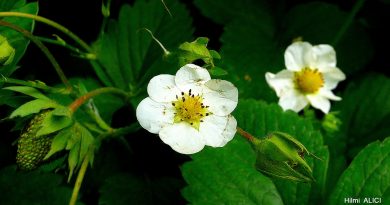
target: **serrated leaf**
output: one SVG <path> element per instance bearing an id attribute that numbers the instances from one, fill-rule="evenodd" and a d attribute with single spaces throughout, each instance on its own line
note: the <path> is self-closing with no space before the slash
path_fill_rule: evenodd
<path id="1" fill-rule="evenodd" d="M 68 204 L 70 198 L 72 193 L 72 189 L 63 184 L 63 177 L 57 174 L 51 173 L 42 173 L 38 171 L 26 172 L 20 172 L 16 170 L 16 167 L 12 166 L 10 167 L 6 167 L 0 170 L 0 184 L 1 200 L 1 204 L 14 205 L 48 204 L 59 205 Z"/>
<path id="2" fill-rule="evenodd" d="M 165 205 L 176 204 L 178 196 L 177 197 L 178 191 L 182 184 L 178 179 L 165 177 L 157 179 L 146 179 L 142 177 L 135 175 L 126 173 L 120 173 L 110 177 L 106 179 L 104 184 L 100 190 L 101 196 L 99 199 L 99 205 L 107 205 L 114 204 L 119 205 L 136 204 L 151 205 L 156 204 Z"/>
<path id="3" fill-rule="evenodd" d="M 0 67 L 0 74 L 7 77 L 11 75 L 17 68 L 17 64 L 21 58 L 24 54 L 27 47 L 30 41 L 21 34 L 21 33 L 14 30 L 4 26 L 0 26 L 0 33 L 7 38 L 10 44 L 14 47 L 16 52 L 13 61 L 8 65 Z M 0 11 L 10 11 L 26 13 L 33 14 L 37 14 L 38 10 L 38 3 L 34 2 L 26 4 L 26 0 L 6 1 L 3 0 L 2 2 L 8 2 L 6 3 L 0 3 Z M 32 32 L 34 27 L 34 21 L 30 19 L 26 18 L 14 17 L 3 17 L 2 20 L 6 21 L 12 24 L 20 27 L 24 29 Z"/>
<path id="4" fill-rule="evenodd" d="M 41 92 L 34 88 L 25 86 L 9 86 L 9 87 L 2 88 L 8 90 L 9 90 L 17 92 L 22 93 L 29 96 L 40 99 L 50 100 L 50 99 L 41 93 Z"/>
<path id="5" fill-rule="evenodd" d="M 94 138 L 90 132 L 89 131 L 89 130 L 82 126 L 79 126 L 79 128 L 81 135 L 80 153 L 80 159 L 84 159 L 88 151 L 93 144 L 94 142 Z"/>
<path id="6" fill-rule="evenodd" d="M 70 117 L 66 116 L 62 116 L 54 115 L 52 110 L 51 112 L 47 114 L 42 122 L 42 126 L 38 131 L 36 134 L 36 136 L 40 136 L 45 135 L 58 131 L 71 125 L 72 124 L 72 120 Z"/>
<path id="7" fill-rule="evenodd" d="M 42 110 L 50 108 L 55 108 L 59 106 L 58 104 L 51 100 L 41 99 L 35 99 L 24 104 L 19 107 L 11 113 L 10 118 L 19 117 L 23 117 L 28 115 L 37 113 L 41 111 Z"/>
<path id="8" fill-rule="evenodd" d="M 381 198 L 382 204 L 390 201 L 389 187 L 390 181 L 390 138 L 386 138 L 383 142 L 374 142 L 366 146 L 355 158 L 342 175 L 337 184 L 335 189 L 331 195 L 328 204 L 342 204 L 346 198 L 360 198 L 362 203 L 365 197 L 369 198 L 373 197 L 377 198 Z"/>
<path id="9" fill-rule="evenodd" d="M 80 154 L 80 146 L 81 142 L 79 141 L 78 140 L 70 150 L 68 157 L 68 166 L 69 170 L 68 181 L 69 182 L 72 177 L 74 172 L 76 168 L 79 163 L 79 160 L 83 160 L 79 158 Z"/>
<path id="10" fill-rule="evenodd" d="M 95 65 L 95 70 L 100 78 L 105 84 L 128 90 L 132 87 L 145 83 L 154 75 L 162 70 L 168 73 L 174 71 L 175 67 L 170 66 L 162 61 L 162 57 L 163 53 L 156 42 L 152 38 L 149 33 L 142 30 L 143 28 L 149 29 L 158 40 L 169 50 L 177 47 L 179 43 L 189 39 L 192 35 L 191 20 L 187 11 L 183 5 L 174 0 L 164 1 L 174 17 L 172 19 L 166 11 L 161 1 L 157 0 L 148 1 L 142 0 L 138 0 L 133 6 L 125 5 L 120 9 L 118 21 L 111 20 L 108 25 L 108 31 L 101 35 L 97 41 L 94 47 L 97 53 L 97 57 L 101 67 Z"/>
<path id="11" fill-rule="evenodd" d="M 271 180 L 261 174 L 254 169 L 255 159 L 255 155 L 249 143 L 238 137 L 236 137 L 224 147 L 216 149 L 209 148 L 205 148 L 202 152 L 192 155 L 193 161 L 184 164 L 182 168 L 182 174 L 188 185 L 182 192 L 183 196 L 192 204 L 279 204 L 283 204 L 279 194 Z"/>
<path id="12" fill-rule="evenodd" d="M 54 154 L 60 151 L 65 149 L 69 139 L 70 138 L 72 134 L 71 129 L 65 129 L 61 131 L 53 138 L 53 139 L 49 153 L 45 156 L 44 160 L 48 159 L 49 158 Z"/>

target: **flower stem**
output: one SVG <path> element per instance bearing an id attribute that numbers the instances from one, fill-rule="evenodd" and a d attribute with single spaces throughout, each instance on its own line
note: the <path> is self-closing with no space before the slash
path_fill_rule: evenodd
<path id="1" fill-rule="evenodd" d="M 349 14 L 346 19 L 342 26 L 336 35 L 332 43 L 333 47 L 337 46 L 337 45 L 344 35 L 350 26 L 352 24 L 353 20 L 358 12 L 362 7 L 365 1 L 366 0 L 357 0 Z"/>
<path id="2" fill-rule="evenodd" d="M 243 128 L 237 127 L 237 131 L 241 136 L 245 138 L 249 141 L 252 142 L 256 140 L 256 138 L 254 136 L 247 132 L 242 129 Z"/>
<path id="3" fill-rule="evenodd" d="M 77 48 L 65 42 L 48 38 L 39 36 L 34 36 L 42 42 L 48 43 L 64 47 L 65 48 L 78 55 L 78 57 L 83 58 L 85 58 L 91 60 L 95 60 L 96 57 L 95 54 L 85 53 L 81 51 Z M 94 55 L 94 58 L 90 58 L 93 57 Z"/>
<path id="4" fill-rule="evenodd" d="M 88 152 L 84 158 L 79 171 L 78 174 L 73 190 L 72 195 L 70 200 L 69 205 L 75 205 L 77 201 L 78 196 L 86 171 L 87 170 L 90 158 L 93 154 L 94 149 L 93 148 L 91 145 L 88 150 Z"/>
<path id="5" fill-rule="evenodd" d="M 88 100 L 96 96 L 107 93 L 111 93 L 123 96 L 126 100 L 130 97 L 132 96 L 131 93 L 126 92 L 121 89 L 112 87 L 105 87 L 103 88 L 99 88 L 90 92 L 89 92 L 75 100 L 72 104 L 69 105 L 69 109 L 73 112 L 74 112 L 83 104 Z"/>
<path id="6" fill-rule="evenodd" d="M 0 20 L 0 25 L 8 27 L 19 32 L 32 41 L 32 42 L 38 46 L 40 50 L 44 53 L 51 63 L 55 69 L 62 82 L 64 83 L 67 88 L 67 89 L 71 90 L 72 88 L 71 84 L 69 82 L 60 66 L 54 57 L 48 49 L 41 41 L 34 37 L 32 33 L 22 28 L 15 25 L 2 20 Z"/>
<path id="7" fill-rule="evenodd" d="M 91 47 L 80 38 L 68 29 L 65 27 L 49 19 L 36 15 L 26 13 L 16 12 L 0 12 L 0 17 L 5 17 L 10 16 L 26 18 L 33 19 L 33 20 L 41 22 L 53 27 L 59 30 L 67 35 L 71 38 L 86 50 L 87 52 L 92 53 L 93 53 L 93 51 Z"/>

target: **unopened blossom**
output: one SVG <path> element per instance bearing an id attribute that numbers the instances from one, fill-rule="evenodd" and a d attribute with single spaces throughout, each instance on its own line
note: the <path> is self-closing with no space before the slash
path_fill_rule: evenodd
<path id="1" fill-rule="evenodd" d="M 334 49 L 329 45 L 324 44 L 312 46 L 309 42 L 295 42 L 287 48 L 284 55 L 286 70 L 281 71 L 276 74 L 268 73 L 265 75 L 267 83 L 275 90 L 277 95 L 279 98 L 279 105 L 285 110 L 291 110 L 298 112 L 309 104 L 315 108 L 320 109 L 323 113 L 328 113 L 330 109 L 330 100 L 341 100 L 341 98 L 335 95 L 332 91 L 336 87 L 338 83 L 346 78 L 344 73 L 340 69 L 336 67 L 336 54 Z"/>
<path id="2" fill-rule="evenodd" d="M 236 130 L 237 123 L 235 118 L 230 114 L 236 107 L 238 100 L 238 90 L 233 84 L 225 80 L 211 79 L 209 72 L 206 69 L 193 64 L 187 64 L 179 69 L 175 75 L 161 74 L 151 79 L 147 87 L 148 97 L 141 101 L 137 108 L 136 113 L 137 118 L 141 126 L 152 133 L 158 134 L 162 141 L 172 147 L 175 151 L 185 154 L 192 154 L 198 152 L 203 149 L 205 145 L 216 147 L 222 147 L 234 137 Z"/>

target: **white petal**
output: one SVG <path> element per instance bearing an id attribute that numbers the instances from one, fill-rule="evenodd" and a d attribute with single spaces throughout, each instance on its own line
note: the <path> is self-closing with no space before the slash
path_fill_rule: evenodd
<path id="1" fill-rule="evenodd" d="M 167 103 L 159 103 L 152 100 L 152 99 L 148 97 L 143 100 L 140 103 L 137 107 L 136 111 L 136 115 L 137 119 L 142 127 L 152 133 L 156 134 L 164 127 L 168 125 L 173 123 L 174 113 L 174 111 L 171 105 Z"/>
<path id="2" fill-rule="evenodd" d="M 154 101 L 159 102 L 171 102 L 175 100 L 176 99 L 176 95 L 180 95 L 180 90 L 176 87 L 175 82 L 175 76 L 166 74 L 162 74 L 156 76 L 151 79 L 147 87 L 147 91 L 149 95 Z"/>
<path id="3" fill-rule="evenodd" d="M 198 86 L 202 85 L 207 81 L 211 79 L 209 72 L 206 69 L 193 64 L 187 64 L 179 69 L 176 74 L 175 80 L 176 84 L 181 90 L 186 92 L 194 86 Z"/>
<path id="4" fill-rule="evenodd" d="M 283 70 L 276 74 L 277 75 L 267 72 L 265 76 L 268 85 L 274 89 L 278 97 L 282 96 L 286 92 L 290 91 L 294 87 L 293 80 L 294 73 L 288 70 Z"/>
<path id="5" fill-rule="evenodd" d="M 209 106 L 209 111 L 216 115 L 225 116 L 229 114 L 234 110 L 237 105 L 238 101 L 238 90 L 233 84 L 228 81 L 216 79 L 206 81 L 205 86 L 206 88 L 202 96 L 204 100 L 203 101 L 204 105 Z"/>
<path id="6" fill-rule="evenodd" d="M 327 70 L 323 72 L 322 73 L 323 77 L 325 81 L 325 87 L 330 90 L 335 88 L 339 82 L 345 80 L 346 78 L 345 74 L 339 69 L 335 67 Z"/>
<path id="7" fill-rule="evenodd" d="M 297 71 L 301 70 L 301 69 L 309 66 L 309 63 L 313 61 L 311 52 L 312 50 L 312 45 L 306 42 L 296 42 L 292 44 L 286 49 L 284 56 L 285 61 L 285 65 L 287 69 L 293 71 Z"/>
<path id="8" fill-rule="evenodd" d="M 334 94 L 332 91 L 325 89 L 320 89 L 319 94 L 329 99 L 337 101 L 341 100 L 341 98 L 335 95 Z"/>
<path id="9" fill-rule="evenodd" d="M 197 130 L 184 121 L 180 123 L 176 123 L 165 127 L 160 131 L 159 135 L 162 141 L 167 144 L 171 146 L 171 148 L 177 152 L 184 154 L 193 154 L 202 150 L 205 145 L 203 138 Z"/>
<path id="10" fill-rule="evenodd" d="M 332 68 L 336 66 L 336 53 L 332 46 L 324 44 L 320 45 L 317 45 L 312 47 L 313 62 L 310 62 L 310 68 L 317 69 L 320 71 L 323 71 L 323 69 L 330 68 Z"/>
<path id="11" fill-rule="evenodd" d="M 318 95 L 307 95 L 307 97 L 311 105 L 316 108 L 319 109 L 326 114 L 329 112 L 330 108 L 330 102 L 326 97 L 316 94 Z"/>
<path id="12" fill-rule="evenodd" d="M 210 116 L 204 118 L 202 124 L 201 122 L 199 130 L 207 146 L 208 145 L 214 147 L 221 147 L 223 146 L 233 138 L 236 131 L 237 123 L 234 117 L 230 115 L 229 116 L 225 116 L 223 117 L 214 115 L 210 115 Z"/>
<path id="13" fill-rule="evenodd" d="M 294 90 L 291 90 L 291 91 L 287 93 L 280 97 L 279 101 L 279 105 L 284 109 L 282 110 L 292 110 L 296 112 L 298 112 L 302 110 L 308 103 L 308 101 L 305 96 L 301 94 Z"/>

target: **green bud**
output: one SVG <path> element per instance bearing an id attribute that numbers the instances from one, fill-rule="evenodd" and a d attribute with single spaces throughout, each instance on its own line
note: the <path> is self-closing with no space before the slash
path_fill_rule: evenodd
<path id="1" fill-rule="evenodd" d="M 18 140 L 18 147 L 16 159 L 17 164 L 19 169 L 27 171 L 37 168 L 39 164 L 43 161 L 43 159 L 50 150 L 52 140 L 52 136 L 50 135 L 37 136 L 37 131 L 41 128 L 43 120 L 49 113 L 49 111 L 43 111 L 35 116 L 21 134 L 20 138 Z"/>
<path id="2" fill-rule="evenodd" d="M 306 155 L 312 155 L 301 143 L 291 136 L 285 133 L 278 132 L 274 132 L 269 134 L 266 138 L 262 140 L 255 138 L 253 145 L 256 151 L 257 157 L 256 164 L 256 168 L 261 172 L 268 175 L 294 181 L 303 182 L 310 182 L 314 181 L 312 174 L 312 170 L 303 157 Z"/>
<path id="3" fill-rule="evenodd" d="M 3 66 L 10 64 L 13 60 L 15 55 L 15 49 L 11 46 L 6 37 L 0 35 L 0 65 Z"/>
<path id="4" fill-rule="evenodd" d="M 342 123 L 340 119 L 336 116 L 340 113 L 338 112 L 331 112 L 326 115 L 322 121 L 322 126 L 327 132 L 332 133 L 339 131 L 340 127 Z"/>

